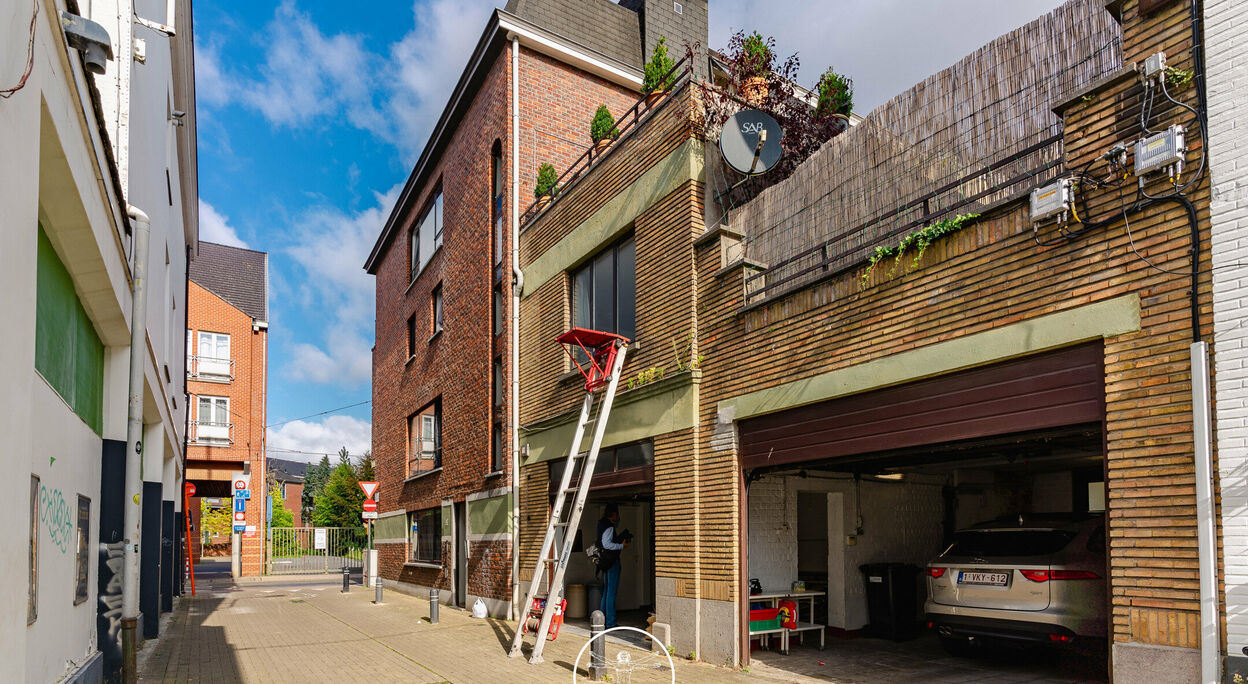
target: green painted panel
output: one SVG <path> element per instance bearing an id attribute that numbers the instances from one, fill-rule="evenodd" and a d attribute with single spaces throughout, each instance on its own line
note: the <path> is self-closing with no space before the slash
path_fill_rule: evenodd
<path id="1" fill-rule="evenodd" d="M 446 504 L 441 506 L 441 535 L 444 537 L 451 537 L 453 534 L 453 509 L 451 504 Z"/>
<path id="2" fill-rule="evenodd" d="M 490 534 L 507 534 L 512 532 L 511 501 L 511 495 L 509 494 L 483 499 L 478 499 L 467 502 L 469 530 L 471 535 Z"/>
<path id="3" fill-rule="evenodd" d="M 698 398 L 701 370 L 677 375 L 618 395 L 609 418 L 602 442 L 603 447 L 628 443 L 678 430 L 692 428 L 697 424 Z M 521 444 L 527 444 L 529 456 L 522 465 L 526 465 L 567 457 L 575 427 L 578 412 L 570 412 L 521 434 Z M 586 434 L 583 445 L 588 446 L 590 437 Z"/>
<path id="4" fill-rule="evenodd" d="M 407 535 L 407 517 L 404 513 L 403 515 L 395 515 L 383 518 L 379 517 L 375 522 L 374 529 L 374 535 L 375 539 L 406 539 Z"/>
<path id="5" fill-rule="evenodd" d="M 36 299 L 36 348 L 35 367 L 48 382 L 72 406 L 74 377 L 73 366 L 73 349 L 76 338 L 74 327 L 78 302 L 69 273 L 58 257 L 47 236 L 40 225 L 38 235 Z"/>
<path id="6" fill-rule="evenodd" d="M 98 434 L 102 434 L 102 411 L 104 347 L 74 288 L 72 279 L 40 224 L 38 231 L 36 300 L 36 351 L 35 366 L 38 371 L 84 421 Z"/>

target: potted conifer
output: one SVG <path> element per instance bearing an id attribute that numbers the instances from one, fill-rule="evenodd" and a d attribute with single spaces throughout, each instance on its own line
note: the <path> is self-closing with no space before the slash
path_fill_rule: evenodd
<path id="1" fill-rule="evenodd" d="M 738 89 L 741 95 L 751 106 L 761 107 L 766 100 L 769 93 L 768 77 L 771 73 L 774 60 L 774 39 L 764 37 L 756 31 L 741 40 L 735 56 Z"/>
<path id="2" fill-rule="evenodd" d="M 645 99 L 647 108 L 652 108 L 663 96 L 674 80 L 676 75 L 670 73 L 674 67 L 673 61 L 669 58 L 664 35 L 660 37 L 655 46 L 650 59 L 644 66 L 643 91 L 646 95 Z"/>
<path id="3" fill-rule="evenodd" d="M 619 134 L 614 118 L 605 104 L 599 106 L 591 122 L 591 139 L 597 154 L 601 155 Z"/>
<path id="4" fill-rule="evenodd" d="M 535 190 L 538 211 L 544 209 L 550 202 L 556 191 L 556 186 L 558 179 L 554 166 L 548 163 L 544 163 L 539 166 Z"/>

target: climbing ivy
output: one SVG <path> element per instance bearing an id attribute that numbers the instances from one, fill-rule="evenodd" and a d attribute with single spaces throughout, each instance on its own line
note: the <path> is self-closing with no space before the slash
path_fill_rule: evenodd
<path id="1" fill-rule="evenodd" d="M 868 260 L 868 266 L 862 277 L 862 285 L 866 287 L 871 274 L 878 263 L 888 258 L 893 258 L 893 263 L 888 272 L 888 277 L 892 277 L 903 258 L 909 252 L 914 252 L 908 271 L 917 268 L 922 257 L 928 247 L 937 240 L 943 237 L 960 231 L 970 222 L 979 217 L 979 214 L 970 213 L 944 219 L 904 236 L 897 245 L 877 246 Z"/>

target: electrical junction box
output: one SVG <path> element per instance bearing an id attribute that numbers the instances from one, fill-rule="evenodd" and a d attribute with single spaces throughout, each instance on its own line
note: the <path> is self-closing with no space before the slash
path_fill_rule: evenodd
<path id="1" fill-rule="evenodd" d="M 1030 197 L 1030 217 L 1034 224 L 1060 214 L 1067 212 L 1073 199 L 1073 180 L 1068 178 L 1059 180 L 1032 190 Z"/>
<path id="2" fill-rule="evenodd" d="M 1163 131 L 1137 141 L 1134 146 L 1135 176 L 1141 176 L 1174 165 L 1181 166 L 1186 152 L 1184 127 L 1176 124 Z"/>
<path id="3" fill-rule="evenodd" d="M 1165 52 L 1158 52 L 1146 58 L 1143 69 L 1144 78 L 1154 78 L 1162 75 L 1167 65 L 1166 56 Z"/>

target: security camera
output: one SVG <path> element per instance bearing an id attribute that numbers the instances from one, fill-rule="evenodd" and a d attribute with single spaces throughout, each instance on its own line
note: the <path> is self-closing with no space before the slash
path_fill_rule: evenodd
<path id="1" fill-rule="evenodd" d="M 62 27 L 70 47 L 79 50 L 87 71 L 100 75 L 105 74 L 106 62 L 113 59 L 113 54 L 110 37 L 105 28 L 97 23 L 63 10 L 60 15 Z"/>

